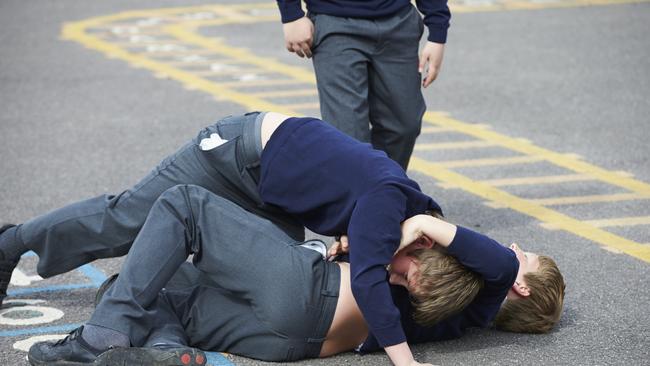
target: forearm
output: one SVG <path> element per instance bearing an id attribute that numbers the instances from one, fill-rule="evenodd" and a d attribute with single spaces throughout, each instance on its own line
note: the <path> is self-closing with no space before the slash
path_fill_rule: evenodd
<path id="1" fill-rule="evenodd" d="M 433 241 L 437 245 L 448 247 L 452 242 L 456 234 L 457 226 L 429 215 L 417 215 L 405 220 L 402 224 L 402 236 L 398 251 L 412 243 L 420 237 L 425 236 Z"/>
<path id="2" fill-rule="evenodd" d="M 385 347 L 385 351 L 395 366 L 410 365 L 414 359 L 411 351 L 409 346 L 407 342 L 402 343 L 387 347 Z"/>

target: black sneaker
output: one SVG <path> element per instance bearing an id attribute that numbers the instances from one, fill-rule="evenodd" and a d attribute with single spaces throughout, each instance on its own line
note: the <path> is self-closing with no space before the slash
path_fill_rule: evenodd
<path id="1" fill-rule="evenodd" d="M 28 359 L 31 365 L 38 366 L 42 365 L 61 366 L 88 365 L 94 362 L 102 351 L 96 349 L 85 342 L 81 336 L 84 326 L 80 326 L 63 339 L 55 342 L 38 342 L 31 346 L 28 355 Z"/>
<path id="2" fill-rule="evenodd" d="M 13 271 L 16 267 L 18 263 L 18 260 L 8 259 L 4 259 L 4 254 L 0 250 L 0 308 L 4 299 L 7 295 L 7 289 L 9 285 Z M 16 225 L 11 224 L 7 224 L 0 227 L 0 234 L 1 234 L 8 229 Z"/>
<path id="3" fill-rule="evenodd" d="M 118 276 L 118 274 L 116 273 L 109 277 L 101 284 L 96 293 L 94 302 L 94 306 L 97 307 L 106 291 L 109 289 L 116 280 Z"/>
<path id="4" fill-rule="evenodd" d="M 124 347 L 114 348 L 107 351 L 98 356 L 93 366 L 111 366 L 118 365 L 141 366 L 202 366 L 206 365 L 207 359 L 204 352 L 195 348 L 176 346 L 160 346 L 144 348 L 132 347 Z"/>

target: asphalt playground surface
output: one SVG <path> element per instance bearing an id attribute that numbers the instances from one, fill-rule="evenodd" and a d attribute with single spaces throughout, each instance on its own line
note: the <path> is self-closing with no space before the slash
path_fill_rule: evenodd
<path id="1" fill-rule="evenodd" d="M 554 256 L 565 276 L 567 291 L 562 319 L 555 331 L 545 335 L 512 334 L 477 328 L 458 340 L 413 346 L 417 359 L 440 365 L 650 365 L 650 147 L 650 1 L 453 1 L 453 18 L 441 76 L 425 93 L 428 110 L 409 174 L 441 205 L 450 221 L 478 230 L 505 244 L 516 242 L 525 249 Z M 64 0 L 41 1 L 1 0 L 0 5 L 0 221 L 20 222 L 70 202 L 104 193 L 117 193 L 134 184 L 161 160 L 206 125 L 222 117 L 259 108 L 305 115 L 319 115 L 311 63 L 286 52 L 274 2 L 159 0 L 128 1 Z M 25 256 L 14 276 L 7 303 L 0 311 L 0 365 L 26 365 L 26 350 L 33 341 L 63 335 L 90 317 L 95 289 L 106 276 L 118 271 L 123 259 L 100 260 L 69 273 L 44 280 L 35 275 L 36 256 Z M 384 353 L 363 356 L 347 353 L 331 358 L 296 362 L 300 365 L 389 365 Z M 214 365 L 256 365 L 264 363 L 237 356 L 214 353 L 209 360 Z"/>

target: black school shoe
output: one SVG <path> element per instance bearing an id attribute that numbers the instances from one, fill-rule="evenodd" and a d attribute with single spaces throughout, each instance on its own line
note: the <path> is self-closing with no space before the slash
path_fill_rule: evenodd
<path id="1" fill-rule="evenodd" d="M 0 308 L 3 301 L 7 295 L 7 289 L 9 285 L 13 271 L 16 267 L 18 263 L 18 260 L 5 259 L 3 254 L 0 250 Z M 12 227 L 16 226 L 12 224 L 7 224 L 0 227 L 0 234 Z"/>
<path id="2" fill-rule="evenodd" d="M 107 351 L 98 356 L 93 366 L 114 366 L 118 365 L 139 366 L 202 366 L 206 365 L 207 359 L 204 352 L 195 348 L 175 346 L 170 345 L 168 346 L 158 346 L 145 348 L 131 347 L 124 347 L 114 348 Z"/>
<path id="3" fill-rule="evenodd" d="M 31 346 L 28 355 L 28 359 L 31 365 L 38 366 L 44 365 L 59 366 L 65 366 L 86 365 L 93 364 L 102 351 L 96 349 L 85 342 L 81 336 L 84 326 L 80 326 L 63 339 L 55 342 L 38 342 Z"/>

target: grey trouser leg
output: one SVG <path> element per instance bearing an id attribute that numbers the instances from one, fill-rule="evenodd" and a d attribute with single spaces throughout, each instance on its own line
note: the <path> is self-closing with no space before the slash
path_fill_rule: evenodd
<path id="1" fill-rule="evenodd" d="M 192 184 L 201 186 L 236 203 L 245 209 L 272 220 L 299 241 L 304 235 L 304 229 L 291 218 L 276 208 L 263 205 L 256 188 L 259 177 L 259 154 L 258 147 L 259 132 L 256 128 L 258 113 L 224 119 L 201 131 L 198 136 L 175 153 L 165 159 L 148 175 L 132 188 L 116 195 L 104 195 L 72 204 L 37 217 L 20 225 L 17 237 L 22 240 L 26 247 L 35 251 L 39 257 L 38 271 L 41 276 L 48 277 L 68 271 L 95 259 L 125 255 L 143 224 L 152 205 L 164 191 L 178 184 Z M 199 142 L 213 133 L 217 133 L 228 142 L 212 150 L 202 151 L 198 146 Z"/>
<path id="2" fill-rule="evenodd" d="M 145 344 L 150 337 L 149 331 L 157 325 L 156 309 L 149 308 L 159 299 L 159 292 L 168 282 L 190 254 L 194 254 L 194 265 L 214 282 L 216 290 L 208 290 L 201 286 L 173 301 L 189 339 L 190 344 L 201 348 L 225 351 L 271 360 L 279 360 L 317 355 L 334 313 L 337 299 L 340 273 L 336 264 L 323 261 L 319 253 L 296 245 L 295 241 L 271 223 L 200 187 L 183 185 L 172 188 L 163 193 L 153 206 L 129 253 L 117 280 L 104 296 L 88 323 L 103 326 L 128 334 L 133 345 Z"/>
<path id="3" fill-rule="evenodd" d="M 423 28 L 421 17 L 413 6 L 409 5 L 394 15 L 376 20 L 337 17 L 320 14 L 310 14 L 315 24 L 314 49 L 313 62 L 317 79 L 322 118 L 347 134 L 364 142 L 371 142 L 374 147 L 384 151 L 406 170 L 416 139 L 420 132 L 422 116 L 426 108 L 421 90 L 421 77 L 418 71 L 418 47 Z"/>

